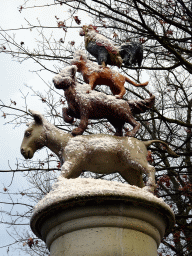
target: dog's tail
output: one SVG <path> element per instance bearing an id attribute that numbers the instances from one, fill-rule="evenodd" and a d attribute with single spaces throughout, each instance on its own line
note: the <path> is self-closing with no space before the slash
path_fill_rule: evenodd
<path id="1" fill-rule="evenodd" d="M 129 105 L 131 109 L 131 111 L 133 115 L 136 114 L 144 113 L 145 112 L 151 108 L 152 108 L 155 102 L 155 96 L 149 92 L 150 96 L 151 97 L 143 100 L 134 100 L 136 101 L 130 100 L 130 101 L 128 100 Z"/>
<path id="2" fill-rule="evenodd" d="M 143 87 L 147 86 L 149 82 L 141 83 L 138 84 L 131 80 L 126 76 L 125 75 L 125 80 L 129 83 L 135 86 L 136 87 Z"/>

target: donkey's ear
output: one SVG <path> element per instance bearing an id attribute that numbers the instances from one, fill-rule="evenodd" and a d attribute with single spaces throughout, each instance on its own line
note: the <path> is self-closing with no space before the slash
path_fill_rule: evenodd
<path id="1" fill-rule="evenodd" d="M 29 111 L 32 115 L 35 121 L 35 123 L 40 125 L 43 124 L 43 118 L 42 114 L 38 112 L 33 110 L 29 110 Z"/>
<path id="2" fill-rule="evenodd" d="M 71 78 L 74 79 L 77 71 L 77 67 L 74 65 L 72 65 L 71 70 Z"/>

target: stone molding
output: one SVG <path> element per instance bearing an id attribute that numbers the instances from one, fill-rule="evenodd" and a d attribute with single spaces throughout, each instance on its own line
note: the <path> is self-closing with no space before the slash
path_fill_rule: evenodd
<path id="1" fill-rule="evenodd" d="M 46 196 L 39 203 L 35 208 L 31 220 L 31 227 L 34 233 L 46 243 L 51 256 L 70 255 L 78 256 L 93 255 L 127 255 L 150 256 L 157 255 L 157 249 L 164 235 L 169 233 L 174 224 L 174 215 L 172 211 L 164 202 L 145 190 L 125 184 L 100 180 L 86 179 L 63 180 L 63 185 L 60 177 L 60 183 L 54 187 L 52 191 Z M 108 184 L 109 187 L 102 190 L 95 191 L 94 186 L 92 186 L 94 193 L 87 194 L 85 186 L 77 195 L 72 190 L 70 196 L 70 185 L 66 186 L 66 182 L 71 183 L 78 188 L 78 182 L 89 182 L 99 186 L 99 184 Z M 69 195 L 66 198 L 64 191 Z M 105 251 L 108 247 L 109 254 Z M 117 188 L 119 184 L 119 195 Z M 80 249 L 77 251 L 77 244 Z M 125 194 L 123 189 L 127 189 Z M 82 240 L 84 236 L 87 240 Z M 119 241 L 123 241 L 120 246 Z"/>

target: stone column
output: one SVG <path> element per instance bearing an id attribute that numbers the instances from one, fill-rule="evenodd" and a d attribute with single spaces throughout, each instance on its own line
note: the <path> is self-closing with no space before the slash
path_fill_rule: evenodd
<path id="1" fill-rule="evenodd" d="M 144 189 L 125 184 L 103 180 L 78 178 L 68 180 L 64 178 L 60 177 L 57 183 L 54 185 L 53 190 L 40 201 L 35 208 L 31 220 L 31 227 L 34 233 L 45 242 L 52 256 L 127 256 L 156 256 L 158 247 L 164 235 L 169 233 L 173 227 L 174 223 L 174 213 L 166 203 L 161 199 L 159 199 Z"/>

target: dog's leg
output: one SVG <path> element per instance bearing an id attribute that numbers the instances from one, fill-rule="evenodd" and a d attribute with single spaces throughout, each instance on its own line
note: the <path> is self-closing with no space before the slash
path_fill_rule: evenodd
<path id="1" fill-rule="evenodd" d="M 87 116 L 83 115 L 82 117 L 81 115 L 81 118 L 79 126 L 77 128 L 73 129 L 72 134 L 74 136 L 78 135 L 82 135 L 83 133 L 86 129 L 88 124 L 88 120 Z"/>
<path id="2" fill-rule="evenodd" d="M 123 132 L 122 129 L 123 131 L 124 122 L 120 121 L 121 120 L 116 120 L 108 118 L 108 120 L 114 127 L 116 131 L 114 135 L 117 136 L 123 136 Z"/>
<path id="3" fill-rule="evenodd" d="M 68 114 L 69 110 L 68 108 L 62 108 L 62 115 L 65 122 L 69 123 L 73 123 L 74 119 L 74 118 L 69 116 Z"/>
<path id="4" fill-rule="evenodd" d="M 133 130 L 132 131 L 128 131 L 126 134 L 126 136 L 133 137 L 135 136 L 138 131 L 140 127 L 140 123 L 139 123 L 135 120 L 133 116 L 127 115 L 127 119 L 126 122 L 133 126 Z"/>

